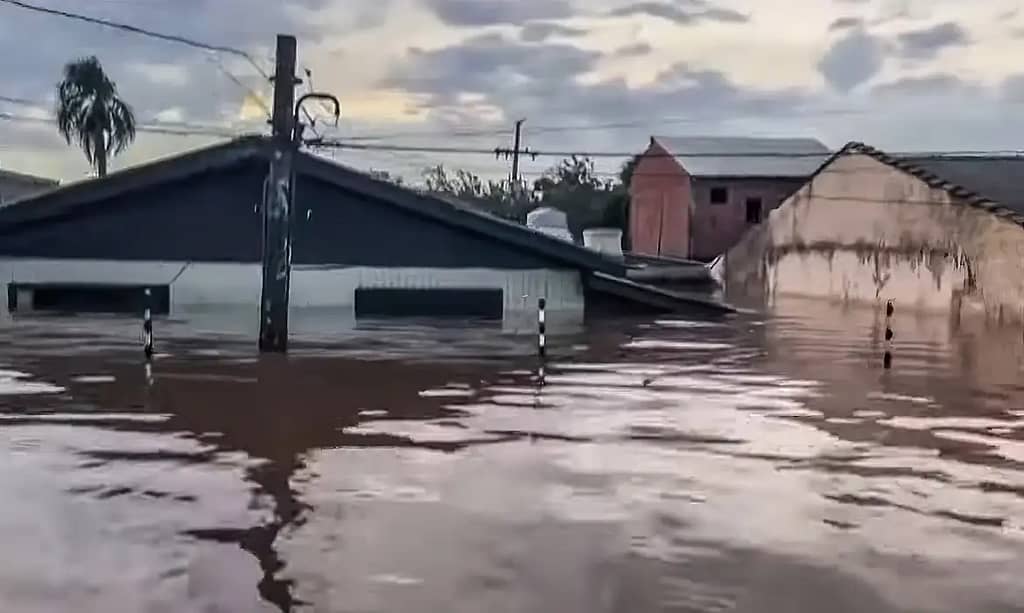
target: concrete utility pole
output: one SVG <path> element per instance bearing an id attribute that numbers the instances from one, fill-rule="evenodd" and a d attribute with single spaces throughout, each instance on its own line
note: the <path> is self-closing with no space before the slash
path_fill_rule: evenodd
<path id="1" fill-rule="evenodd" d="M 518 183 L 519 177 L 519 160 L 521 140 L 521 128 L 526 119 L 521 119 L 515 122 L 515 130 L 513 154 L 513 160 L 511 180 L 514 185 Z"/>
<path id="2" fill-rule="evenodd" d="M 507 159 L 511 158 L 512 162 L 512 169 L 510 177 L 511 184 L 514 190 L 518 186 L 520 179 L 520 155 L 527 155 L 536 160 L 536 154 L 528 148 L 521 148 L 522 137 L 522 126 L 527 119 L 521 119 L 515 122 L 514 141 L 513 149 L 503 148 L 496 148 L 495 153 L 498 158 L 503 156 Z"/>
<path id="3" fill-rule="evenodd" d="M 295 77 L 296 55 L 296 40 L 294 36 L 277 35 L 272 126 L 272 138 L 273 148 L 268 180 L 265 185 L 263 200 L 262 283 L 259 347 L 261 352 L 283 352 L 287 350 L 289 297 L 291 264 L 291 230 L 293 186 L 293 161 L 297 145 L 293 137 L 295 121 L 294 117 L 295 87 L 301 81 Z"/>

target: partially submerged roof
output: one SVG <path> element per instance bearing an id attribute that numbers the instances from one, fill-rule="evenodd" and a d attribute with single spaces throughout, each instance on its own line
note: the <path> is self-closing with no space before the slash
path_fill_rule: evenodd
<path id="1" fill-rule="evenodd" d="M 495 241 L 527 250 L 565 266 L 585 270 L 624 274 L 624 264 L 590 250 L 482 212 L 461 201 L 439 198 L 374 178 L 370 175 L 301 151 L 295 158 L 295 170 L 301 176 L 314 178 L 366 197 L 384 206 L 393 206 L 434 221 L 485 236 Z M 245 137 L 112 173 L 105 178 L 85 180 L 0 208 L 0 231 L 6 231 L 24 223 L 41 223 L 95 207 L 102 207 L 107 199 L 160 184 L 183 180 L 200 174 L 250 161 L 269 162 L 271 150 L 269 140 L 262 137 Z"/>
<path id="2" fill-rule="evenodd" d="M 1010 219 L 1024 227 L 1024 156 L 969 156 L 915 155 L 891 155 L 862 143 L 854 142 L 845 146 L 837 155 L 858 154 L 868 155 L 883 163 L 917 177 L 933 188 L 945 190 L 954 197 L 971 205 Z"/>
<path id="3" fill-rule="evenodd" d="M 42 188 L 51 187 L 55 187 L 59 185 L 59 181 L 48 178 L 12 171 L 0 168 L 0 181 L 7 181 L 16 182 L 21 184 L 37 186 Z"/>
<path id="4" fill-rule="evenodd" d="M 769 178 L 795 178 L 808 177 L 830 157 L 831 151 L 818 140 L 806 138 L 690 137 L 671 137 L 653 136 L 651 142 L 656 142 L 675 157 L 689 174 L 696 177 Z"/>

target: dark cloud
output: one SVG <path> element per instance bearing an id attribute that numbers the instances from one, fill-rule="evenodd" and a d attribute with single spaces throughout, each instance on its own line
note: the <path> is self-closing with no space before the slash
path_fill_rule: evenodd
<path id="1" fill-rule="evenodd" d="M 845 92 L 849 91 L 874 77 L 882 68 L 884 61 L 885 47 L 882 41 L 862 29 L 858 29 L 850 32 L 833 44 L 819 62 L 818 69 L 833 89 Z"/>
<path id="2" fill-rule="evenodd" d="M 613 10 L 608 15 L 618 17 L 638 15 L 647 15 L 668 20 L 678 24 L 689 24 L 704 21 L 714 21 L 730 23 L 744 23 L 750 20 L 748 15 L 729 9 L 709 6 L 704 2 L 691 2 L 689 7 L 684 7 L 668 2 L 649 1 L 633 3 Z"/>
<path id="3" fill-rule="evenodd" d="M 442 21 L 450 25 L 459 26 L 481 26 L 503 24 L 516 24 L 531 20 L 569 18 L 573 12 L 569 0 L 426 0 L 427 4 Z"/>
<path id="4" fill-rule="evenodd" d="M 430 94 L 438 98 L 452 98 L 465 93 L 484 93 L 518 87 L 529 88 L 543 84 L 557 84 L 572 80 L 593 68 L 600 57 L 598 52 L 584 50 L 568 44 L 525 44 L 507 39 L 497 33 L 473 38 L 459 45 L 433 50 L 410 49 L 407 62 L 399 68 L 386 80 L 385 85 L 423 94 Z"/>
<path id="5" fill-rule="evenodd" d="M 558 36 L 572 38 L 586 35 L 587 31 L 583 29 L 571 27 L 556 23 L 548 22 L 530 22 L 521 27 L 519 34 L 520 39 L 526 42 L 543 42 L 550 38 Z"/>
<path id="6" fill-rule="evenodd" d="M 697 70 L 682 63 L 660 74 L 649 87 L 631 87 L 622 79 L 583 83 L 580 77 L 591 71 L 601 57 L 598 53 L 563 44 L 526 45 L 497 36 L 482 36 L 461 44 L 430 51 L 412 51 L 406 62 L 395 68 L 384 85 L 414 94 L 431 120 L 442 122 L 461 106 L 466 94 L 482 95 L 488 105 L 502 110 L 505 116 L 544 117 L 544 123 L 614 122 L 626 117 L 654 118 L 677 115 L 684 111 L 695 118 L 703 116 L 730 117 L 737 115 L 771 116 L 776 113 L 791 113 L 808 99 L 803 91 L 788 89 L 765 92 L 741 88 L 720 72 Z"/>
<path id="7" fill-rule="evenodd" d="M 829 31 L 836 31 L 860 28 L 864 25 L 864 19 L 857 17 L 840 17 L 832 22 L 829 27 Z"/>
<path id="8" fill-rule="evenodd" d="M 5 94 L 42 101 L 51 99 L 65 63 L 83 56 L 96 55 L 140 118 L 147 119 L 166 109 L 179 108 L 187 121 L 213 121 L 221 119 L 229 110 L 239 108 L 247 91 L 231 81 L 213 59 L 219 57 L 235 77 L 251 89 L 264 91 L 270 88 L 253 67 L 231 55 L 219 55 L 177 44 L 101 26 L 38 13 L 0 4 L 0 74 L 4 74 Z M 292 0 L 285 2 L 261 3 L 257 11 L 250 0 L 192 0 L 173 3 L 135 2 L 83 2 L 68 0 L 55 0 L 47 6 L 134 25 L 159 32 L 179 34 L 211 44 L 239 48 L 251 54 L 264 71 L 271 71 L 275 35 L 281 31 L 296 33 L 301 44 L 310 45 L 327 32 L 336 33 L 368 23 L 372 16 L 379 16 L 392 0 L 379 0 L 351 10 L 345 19 L 332 21 L 329 29 L 315 18 L 316 12 L 330 4 L 330 0 Z M 167 67 L 183 74 L 183 79 L 162 79 Z M 152 70 L 138 69 L 150 65 Z"/>
<path id="9" fill-rule="evenodd" d="M 882 98 L 901 97 L 923 99 L 954 95 L 978 93 L 982 90 L 976 84 L 965 81 L 954 75 L 942 73 L 919 77 L 908 77 L 881 84 L 872 89 L 872 93 Z"/>
<path id="10" fill-rule="evenodd" d="M 649 54 L 653 49 L 651 45 L 647 43 L 641 42 L 622 47 L 616 50 L 613 54 L 619 57 L 635 57 Z"/>
<path id="11" fill-rule="evenodd" d="M 932 27 L 903 33 L 899 35 L 898 40 L 900 44 L 902 54 L 906 57 L 918 59 L 929 59 L 934 57 L 945 48 L 963 45 L 969 42 L 967 34 L 963 28 L 954 22 L 946 22 Z"/>

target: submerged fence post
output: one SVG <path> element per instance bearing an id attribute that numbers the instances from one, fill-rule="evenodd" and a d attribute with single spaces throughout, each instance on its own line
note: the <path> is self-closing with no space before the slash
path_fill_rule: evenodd
<path id="1" fill-rule="evenodd" d="M 150 288 L 144 289 L 145 301 L 143 329 L 144 354 L 147 360 L 152 359 L 154 352 L 153 326 L 152 321 L 152 293 Z"/>
<path id="2" fill-rule="evenodd" d="M 893 360 L 892 347 L 892 342 L 894 338 L 894 334 L 892 327 L 891 319 L 894 314 L 894 306 L 893 301 L 887 301 L 886 310 L 885 343 L 885 349 L 883 357 L 883 365 L 884 369 L 891 369 Z"/>
<path id="3" fill-rule="evenodd" d="M 543 297 L 538 300 L 538 353 L 540 358 L 543 359 L 546 357 L 546 301 Z"/>

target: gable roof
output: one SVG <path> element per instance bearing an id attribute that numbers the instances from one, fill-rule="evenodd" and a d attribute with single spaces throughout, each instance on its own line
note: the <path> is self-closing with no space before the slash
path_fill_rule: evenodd
<path id="1" fill-rule="evenodd" d="M 0 168 L 0 181 L 9 181 L 24 184 L 42 187 L 55 187 L 59 185 L 59 181 L 47 178 L 21 173 Z"/>
<path id="2" fill-rule="evenodd" d="M 496 241 L 532 252 L 569 267 L 624 275 L 624 264 L 583 247 L 557 239 L 477 210 L 460 201 L 436 197 L 374 178 L 370 175 L 301 151 L 295 157 L 295 170 L 300 175 L 317 179 L 368 198 L 383 206 L 393 206 L 434 221 L 485 236 Z M 112 173 L 105 178 L 80 181 L 0 208 L 0 231 L 8 231 L 23 223 L 40 223 L 61 218 L 72 213 L 103 206 L 105 200 L 134 191 L 185 179 L 202 173 L 233 166 L 246 161 L 269 163 L 271 152 L 270 140 L 264 137 L 243 137 L 238 139 Z"/>
<path id="3" fill-rule="evenodd" d="M 857 142 L 851 142 L 835 155 L 863 154 L 920 179 L 933 188 L 944 190 L 952 196 L 967 204 L 990 212 L 1024 226 L 1024 156 L 984 156 L 890 155 L 876 148 Z"/>
<path id="4" fill-rule="evenodd" d="M 692 137 L 669 137 L 655 136 L 650 139 L 672 154 L 689 174 L 696 177 L 721 177 L 800 178 L 809 176 L 830 157 L 831 151 L 818 140 L 805 138 Z"/>

